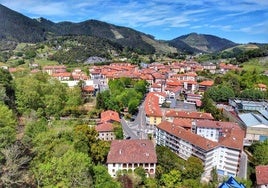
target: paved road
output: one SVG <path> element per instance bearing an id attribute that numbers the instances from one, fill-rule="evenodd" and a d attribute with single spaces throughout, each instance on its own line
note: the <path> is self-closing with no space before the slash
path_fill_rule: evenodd
<path id="1" fill-rule="evenodd" d="M 247 165 L 248 161 L 247 154 L 243 151 L 242 150 L 240 162 L 239 169 L 238 177 L 243 178 L 241 179 L 246 179 L 247 177 Z"/>
<path id="2" fill-rule="evenodd" d="M 128 136 L 132 138 L 130 139 L 139 139 L 139 136 L 136 135 L 134 130 L 132 130 L 129 126 L 127 122 L 123 117 L 121 120 L 122 127 L 124 132 L 125 137 L 129 137 Z"/>
<path id="3" fill-rule="evenodd" d="M 139 109 L 134 121 L 128 121 L 123 118 L 122 117 L 121 122 L 125 135 L 125 137 L 129 136 L 132 139 L 147 139 L 148 137 L 148 133 L 154 131 L 146 125 L 146 121 L 144 109 L 144 103 L 142 103 L 139 107 Z"/>

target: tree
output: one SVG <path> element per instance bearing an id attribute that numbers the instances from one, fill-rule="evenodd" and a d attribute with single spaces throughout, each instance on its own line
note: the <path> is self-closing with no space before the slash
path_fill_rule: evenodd
<path id="1" fill-rule="evenodd" d="M 140 177 L 141 181 L 139 184 L 140 185 L 144 185 L 146 180 L 146 172 L 144 168 L 142 167 L 138 167 L 134 169 L 134 173 Z"/>
<path id="2" fill-rule="evenodd" d="M 106 160 L 108 153 L 110 149 L 110 143 L 102 140 L 97 140 L 96 142 L 91 144 L 90 155 L 93 160 L 95 164 L 102 163 L 102 164 L 106 162 Z"/>
<path id="3" fill-rule="evenodd" d="M 183 172 L 183 178 L 190 179 L 200 179 L 202 174 L 204 171 L 203 165 L 201 160 L 199 158 L 191 156 L 191 157 L 188 158 L 185 164 Z"/>
<path id="4" fill-rule="evenodd" d="M 174 169 L 177 170 L 181 171 L 182 170 L 184 161 L 181 159 L 174 153 L 168 148 L 163 146 L 157 146 L 156 149 L 158 165 L 157 171 L 159 172 L 156 175 L 159 173 L 164 174 L 165 174 L 169 172 Z M 159 167 L 160 165 L 160 169 Z"/>
<path id="5" fill-rule="evenodd" d="M 268 165 L 268 139 L 266 139 L 266 140 L 262 142 L 258 142 L 252 145 L 251 147 L 253 151 L 254 160 L 254 164 L 257 166 L 258 165 Z"/>
<path id="6" fill-rule="evenodd" d="M 21 142 L 18 141 L 6 148 L 1 150 L 2 155 L 3 154 L 5 161 L 4 165 L 2 166 L 1 175 L 1 185 L 3 185 L 6 187 L 31 187 L 32 181 L 31 176 L 29 170 L 28 172 L 29 162 L 30 162 L 32 157 L 31 156 L 29 149 L 24 146 Z"/>
<path id="7" fill-rule="evenodd" d="M 123 139 L 124 137 L 123 128 L 122 130 L 122 125 L 119 123 L 115 122 L 113 123 L 114 131 L 114 132 L 116 139 Z"/>
<path id="8" fill-rule="evenodd" d="M 162 178 L 161 176 L 160 184 L 167 188 L 169 188 L 180 187 L 181 185 L 181 175 L 179 171 L 177 170 L 171 170 L 169 173 L 165 174 L 163 174 Z"/>
<path id="9" fill-rule="evenodd" d="M 0 149 L 1 149 L 5 148 L 13 143 L 16 139 L 16 121 L 11 110 L 5 105 L 0 103 Z M 0 154 L 0 161 L 3 157 L 2 154 L 1 156 Z"/>
<path id="10" fill-rule="evenodd" d="M 99 188 L 120 188 L 120 184 L 117 182 L 115 182 L 109 174 L 106 167 L 105 167 L 101 165 L 96 165 L 98 166 L 94 166 L 93 169 L 94 176 L 93 177 L 94 183 L 94 187 Z"/>
<path id="11" fill-rule="evenodd" d="M 39 163 L 34 170 L 34 174 L 38 183 L 38 186 L 61 187 L 90 187 L 92 183 L 92 178 L 90 174 L 91 162 L 90 158 L 86 154 L 69 150 L 61 157 L 52 157 L 51 159 L 47 160 L 43 163 Z"/>

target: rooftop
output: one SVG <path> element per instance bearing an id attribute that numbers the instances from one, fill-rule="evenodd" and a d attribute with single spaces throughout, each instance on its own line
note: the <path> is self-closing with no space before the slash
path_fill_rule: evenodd
<path id="1" fill-rule="evenodd" d="M 108 154 L 107 161 L 107 163 L 155 163 L 157 162 L 157 158 L 155 148 L 153 142 L 150 140 L 113 140 L 111 144 L 110 150 Z"/>

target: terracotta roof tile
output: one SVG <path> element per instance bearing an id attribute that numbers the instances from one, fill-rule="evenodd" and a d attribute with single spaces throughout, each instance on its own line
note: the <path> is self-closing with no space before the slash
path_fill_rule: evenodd
<path id="1" fill-rule="evenodd" d="M 209 80 L 205 80 L 207 81 L 203 81 L 199 83 L 199 85 L 204 86 L 213 86 L 214 82 L 215 81 Z"/>
<path id="2" fill-rule="evenodd" d="M 168 112 L 167 110 L 165 116 L 170 117 L 186 118 L 195 119 L 205 119 L 212 120 L 214 119 L 212 115 L 209 113 L 199 112 L 191 111 L 193 112 L 185 111 L 181 111 L 169 110 Z"/>
<path id="3" fill-rule="evenodd" d="M 108 154 L 107 161 L 107 163 L 155 163 L 157 162 L 157 158 L 155 148 L 152 141 L 148 140 L 113 140 L 111 144 L 110 150 Z"/>
<path id="4" fill-rule="evenodd" d="M 95 129 L 99 132 L 109 132 L 113 131 L 114 127 L 113 128 L 113 124 L 109 123 L 102 123 L 100 124 L 96 126 L 95 125 Z"/>
<path id="5" fill-rule="evenodd" d="M 120 118 L 118 113 L 117 112 L 110 110 L 108 110 L 101 113 L 101 122 L 107 122 L 111 120 L 114 121 L 120 122 Z"/>
<path id="6" fill-rule="evenodd" d="M 256 177 L 257 185 L 267 185 L 268 183 L 268 165 L 259 165 L 261 166 L 256 166 Z"/>

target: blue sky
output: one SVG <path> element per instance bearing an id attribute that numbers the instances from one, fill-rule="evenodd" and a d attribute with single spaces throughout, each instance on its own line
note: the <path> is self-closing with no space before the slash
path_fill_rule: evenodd
<path id="1" fill-rule="evenodd" d="M 170 40 L 179 36 L 193 32 L 205 34 L 210 34 L 231 40 L 238 43 L 258 42 L 263 43 L 268 43 L 268 0 L 150 0 L 123 0 L 119 1 L 113 0 L 21 0 L 0 0 L 0 4 L 2 4 L 29 17 L 34 18 L 43 17 L 54 22 L 66 21 L 79 22 L 90 19 L 94 19 L 122 26 L 130 27 L 136 30 L 155 36 L 156 39 Z"/>

